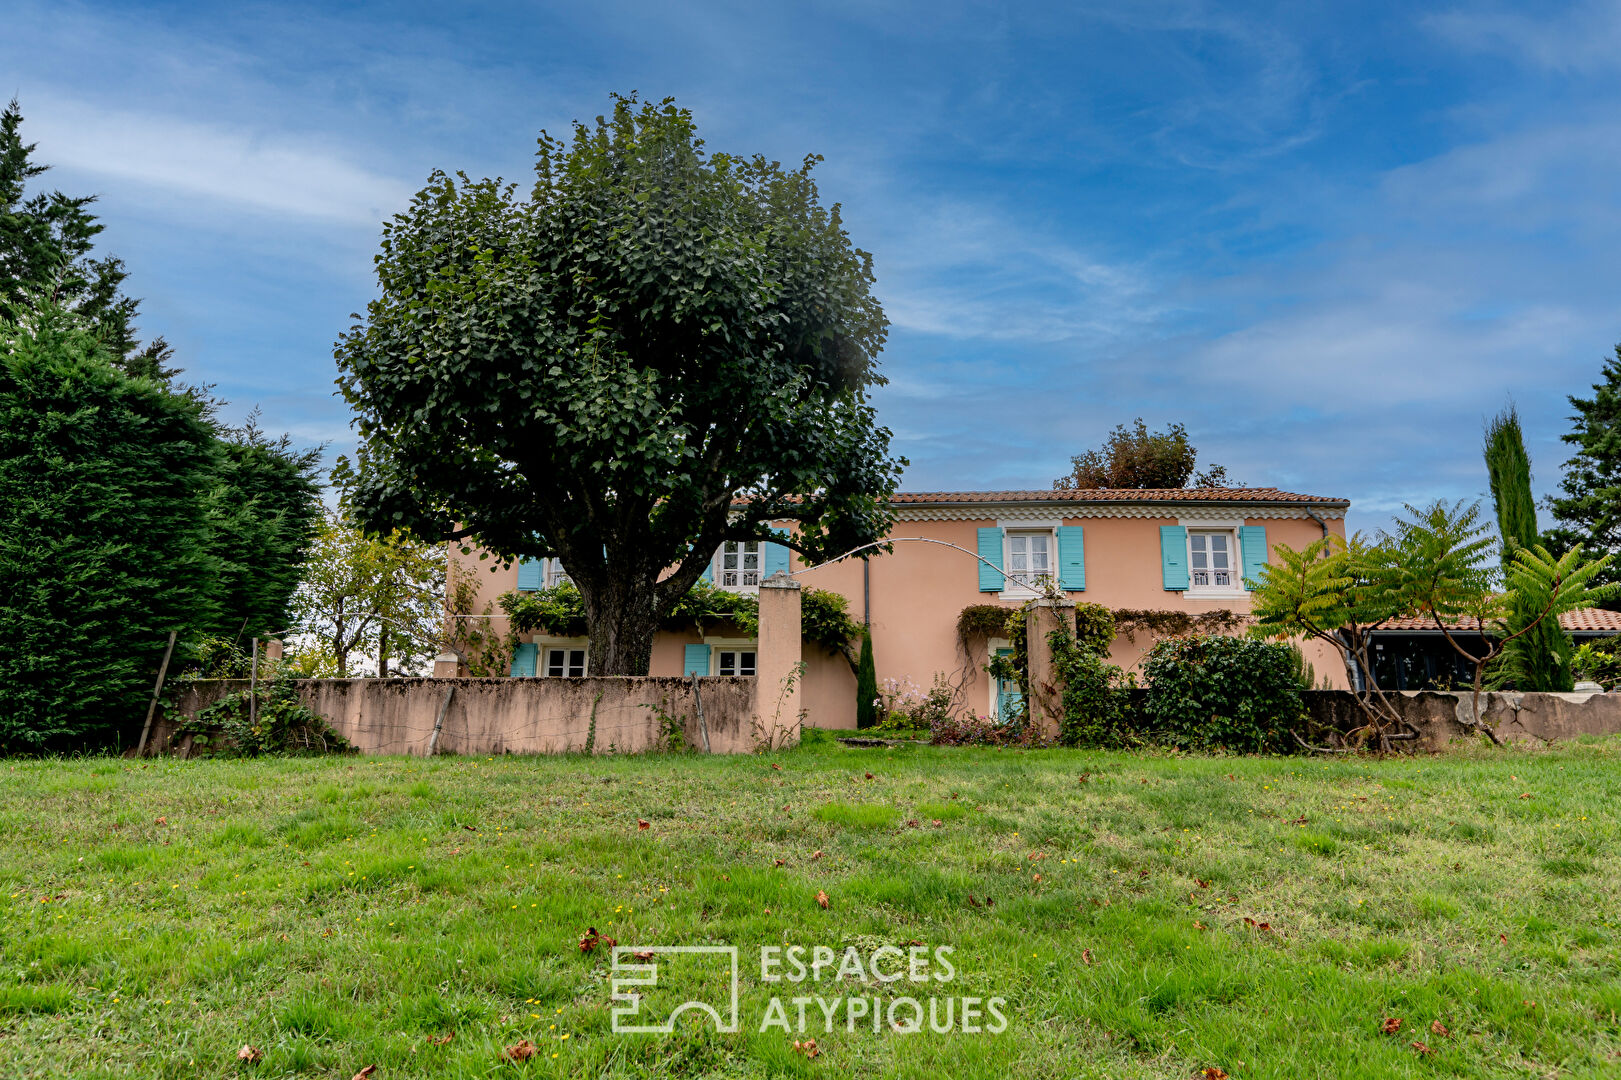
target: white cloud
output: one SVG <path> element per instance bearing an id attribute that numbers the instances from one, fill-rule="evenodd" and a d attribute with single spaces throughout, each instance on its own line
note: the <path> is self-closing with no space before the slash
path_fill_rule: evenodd
<path id="1" fill-rule="evenodd" d="M 1610 68 L 1621 64 L 1621 3 L 1616 0 L 1587 0 L 1558 13 L 1540 9 L 1534 16 L 1505 11 L 1449 11 L 1424 20 L 1430 29 L 1463 50 L 1511 56 L 1537 67 L 1560 72 L 1585 72 Z"/>
<path id="2" fill-rule="evenodd" d="M 366 169 L 320 139 L 260 133 L 247 128 L 195 122 L 170 115 L 119 110 L 35 92 L 27 103 L 28 137 L 39 144 L 43 159 L 68 169 L 130 181 L 185 198 L 200 197 L 278 215 L 371 228 L 407 204 L 416 187 Z"/>

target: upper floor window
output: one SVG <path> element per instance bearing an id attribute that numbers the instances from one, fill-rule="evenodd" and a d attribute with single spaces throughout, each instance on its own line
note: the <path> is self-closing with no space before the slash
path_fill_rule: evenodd
<path id="1" fill-rule="evenodd" d="M 755 589 L 760 585 L 762 564 L 762 544 L 757 541 L 728 541 L 723 544 L 719 556 L 719 568 L 716 581 L 720 588 L 731 590 Z"/>
<path id="2" fill-rule="evenodd" d="M 546 560 L 545 573 L 545 585 L 549 588 L 572 580 L 559 559 L 554 557 Z"/>
<path id="3" fill-rule="evenodd" d="M 1039 590 L 1053 580 L 1053 535 L 1051 531 L 1021 531 L 1007 530 L 1006 535 L 1005 573 L 1009 587 Z"/>
<path id="4" fill-rule="evenodd" d="M 1241 587 L 1235 571 L 1234 557 L 1237 547 L 1233 530 L 1202 530 L 1188 529 L 1190 589 L 1232 590 Z"/>

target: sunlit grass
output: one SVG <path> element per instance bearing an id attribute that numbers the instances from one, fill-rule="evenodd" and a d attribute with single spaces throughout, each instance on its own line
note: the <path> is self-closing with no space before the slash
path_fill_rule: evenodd
<path id="1" fill-rule="evenodd" d="M 533 1075 L 1189 1077 L 1207 1065 L 1240 1077 L 1616 1075 L 1621 1069 L 1621 874 L 1614 803 L 1621 786 L 1621 741 L 1395 761 L 1172 757 L 1053 751 L 849 749 L 823 741 L 767 757 L 329 759 L 249 762 L 3 761 L 0 775 L 0 1076 L 345 1076 L 374 1063 L 379 1076 L 486 1076 L 499 1068 Z M 909 946 L 955 946 L 952 994 L 1006 997 L 1010 1026 L 1003 1035 L 825 1031 L 819 1011 L 809 1013 L 821 1056 L 807 1060 L 780 1030 L 758 1030 L 768 996 L 785 989 L 760 981 L 758 945 Z M 607 950 L 580 951 L 588 925 L 626 945 L 728 943 L 744 946 L 742 1031 L 731 1035 L 684 1023 L 669 1037 L 613 1035 Z M 792 992 L 892 998 L 915 990 L 870 979 Z M 503 1064 L 502 1049 L 527 1038 L 542 1051 L 526 1065 Z M 237 1062 L 244 1043 L 264 1052 L 257 1065 Z"/>

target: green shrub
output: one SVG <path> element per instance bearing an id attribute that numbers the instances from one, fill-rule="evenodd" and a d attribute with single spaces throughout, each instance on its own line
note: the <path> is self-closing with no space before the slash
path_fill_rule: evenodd
<path id="1" fill-rule="evenodd" d="M 857 673 L 857 729 L 871 728 L 877 724 L 880 697 L 877 682 L 872 640 L 870 633 L 864 633 Z"/>
<path id="2" fill-rule="evenodd" d="M 1145 735 L 1151 740 L 1187 749 L 1222 749 L 1243 753 L 1278 752 L 1296 748 L 1290 733 L 1304 716 L 1300 669 L 1288 646 L 1246 638 L 1211 635 L 1174 638 L 1157 643 L 1141 663 L 1148 688 L 1144 709 Z"/>
<path id="3" fill-rule="evenodd" d="M 1060 739 L 1065 745 L 1092 747 L 1119 747 L 1134 742 L 1129 696 L 1124 691 L 1125 675 L 1119 667 L 1108 662 L 1107 654 L 1097 646 L 1100 636 L 1094 633 L 1090 639 L 1076 639 L 1060 629 L 1049 635 L 1056 674 L 1064 681 L 1063 714 L 1060 723 Z M 1109 636 L 1100 638 L 1106 644 L 1112 637 L 1112 628 Z"/>

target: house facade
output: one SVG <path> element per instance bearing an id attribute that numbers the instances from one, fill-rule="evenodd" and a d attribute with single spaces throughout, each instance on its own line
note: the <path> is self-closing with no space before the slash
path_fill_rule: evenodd
<path id="1" fill-rule="evenodd" d="M 951 686 L 960 708 L 989 716 L 1006 708 L 1012 688 L 998 685 L 984 671 L 988 658 L 1012 642 L 960 635 L 959 620 L 966 607 L 990 604 L 1011 610 L 1038 596 L 1049 580 L 1073 600 L 1139 613 L 1179 613 L 1194 616 L 1226 609 L 1242 620 L 1251 610 L 1246 580 L 1255 576 L 1277 543 L 1299 548 L 1330 534 L 1343 537 L 1347 500 L 1260 488 L 1146 490 L 917 492 L 895 495 L 891 550 L 811 568 L 783 543 L 729 543 L 715 553 L 706 577 L 720 588 L 753 593 L 763 578 L 784 570 L 805 586 L 842 593 L 854 618 L 870 627 L 879 682 L 926 690 L 940 677 Z M 738 632 L 703 633 L 660 631 L 652 655 L 651 675 L 753 675 L 756 642 Z M 812 726 L 855 727 L 855 678 L 849 661 L 807 641 L 803 687 Z M 512 670 L 517 676 L 572 677 L 586 672 L 587 641 L 536 634 L 521 642 Z M 480 579 L 481 599 L 553 585 L 564 573 L 554 560 L 538 560 L 507 568 L 464 562 Z M 1155 641 L 1148 631 L 1115 640 L 1111 659 L 1129 671 Z M 1345 686 L 1344 666 L 1330 649 L 1308 645 L 1306 650 L 1319 678 Z"/>

